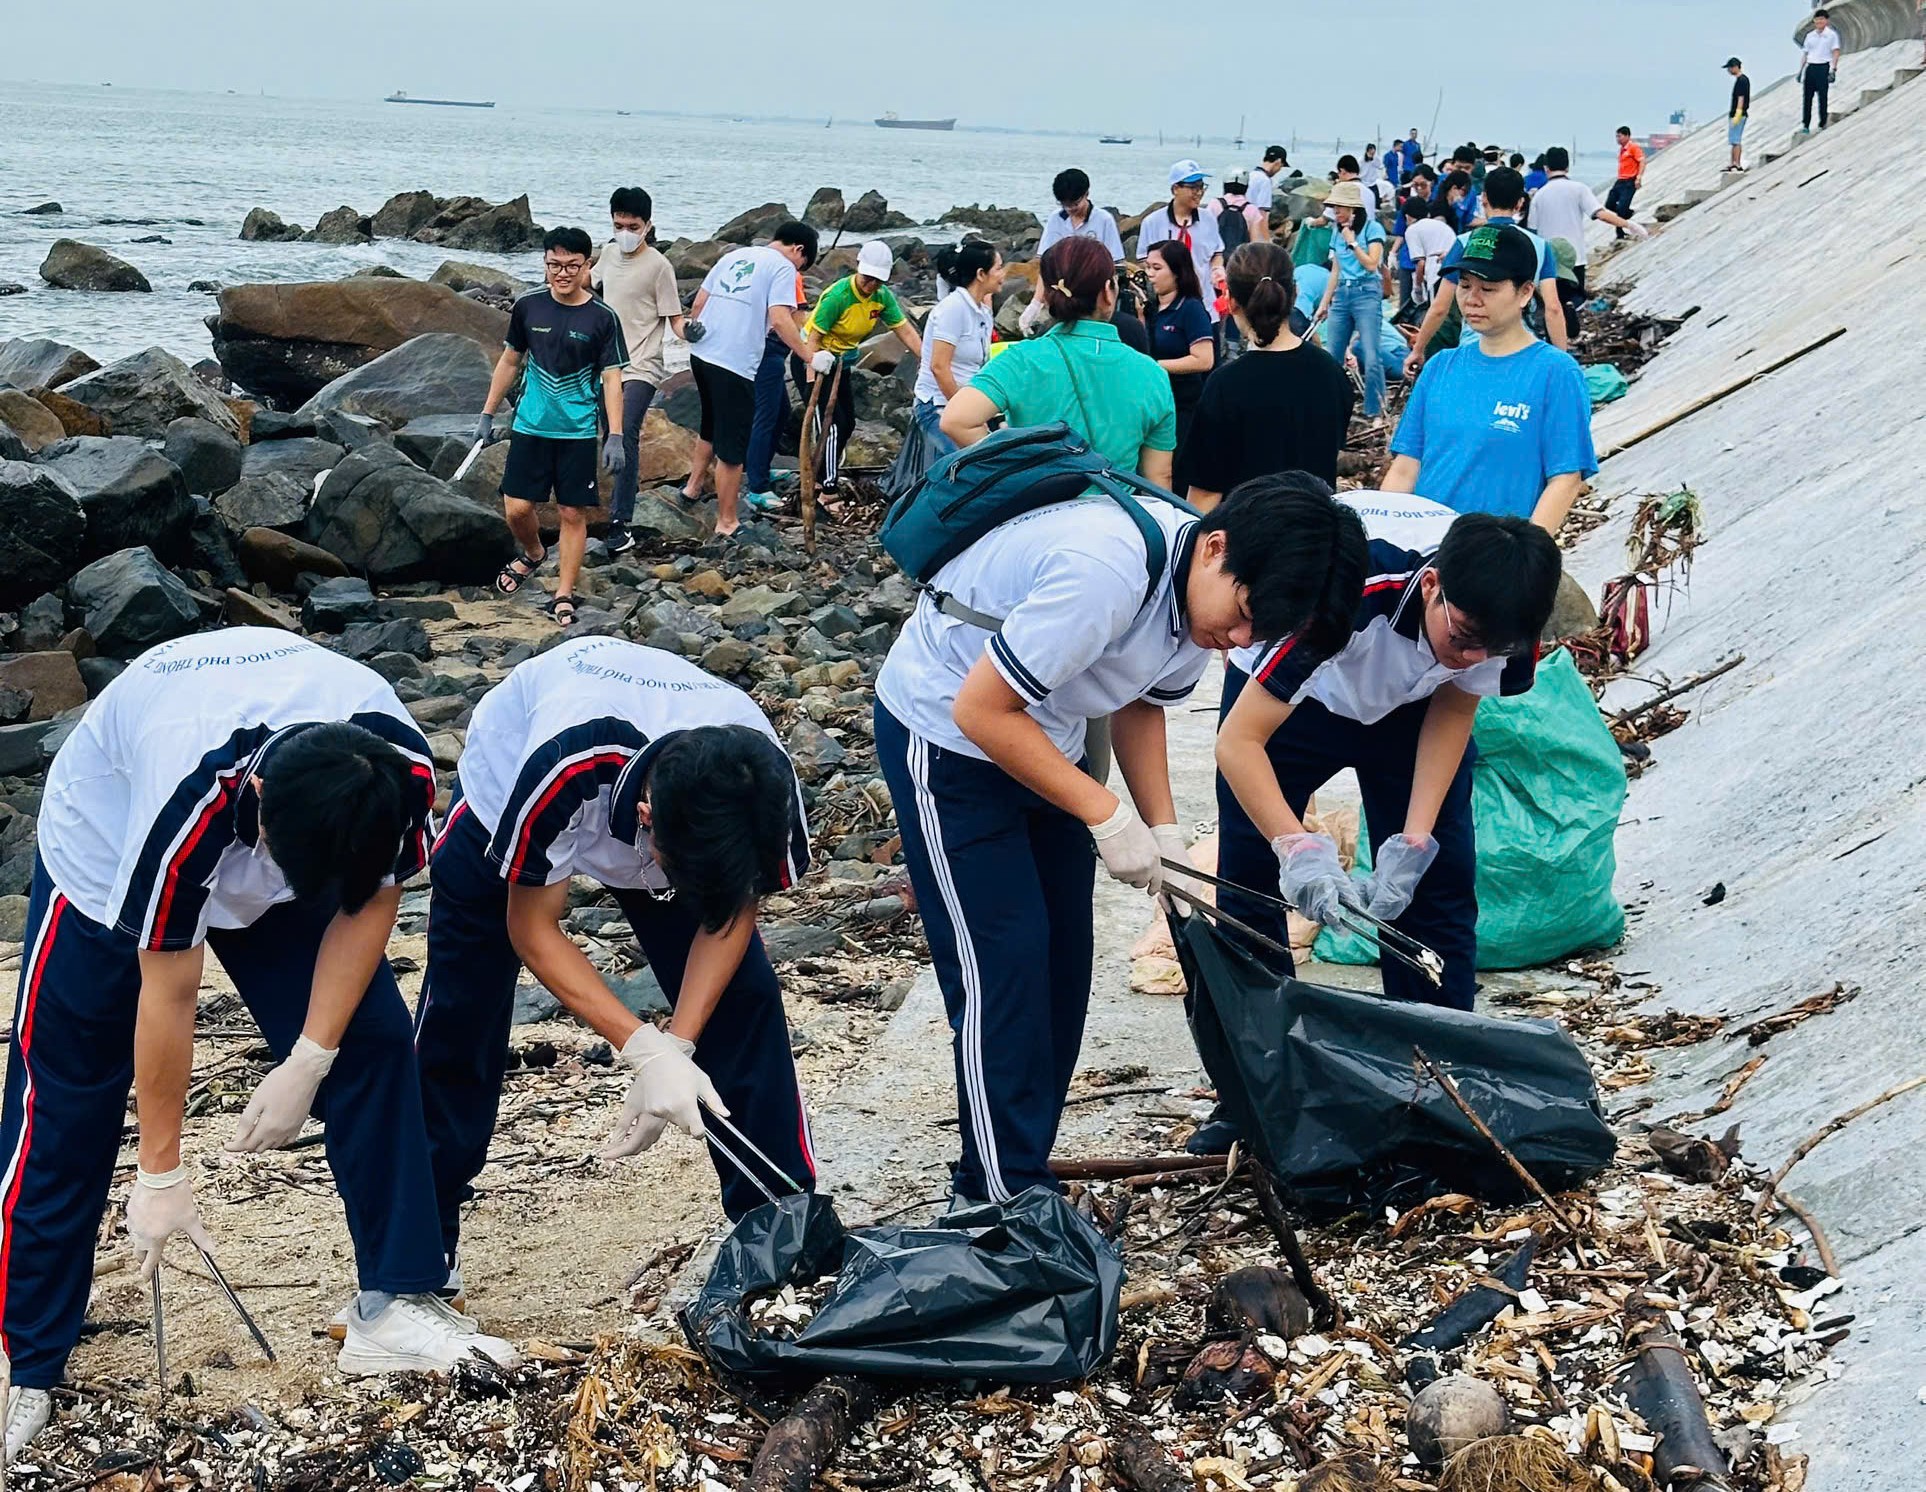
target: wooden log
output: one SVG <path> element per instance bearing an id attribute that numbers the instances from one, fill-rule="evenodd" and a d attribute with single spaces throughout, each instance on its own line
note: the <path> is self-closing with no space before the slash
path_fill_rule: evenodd
<path id="1" fill-rule="evenodd" d="M 854 1428 L 871 1418 L 883 1400 L 880 1387 L 875 1381 L 849 1375 L 826 1379 L 799 1399 L 787 1416 L 772 1425 L 758 1451 L 746 1487 L 748 1492 L 808 1492 Z"/>

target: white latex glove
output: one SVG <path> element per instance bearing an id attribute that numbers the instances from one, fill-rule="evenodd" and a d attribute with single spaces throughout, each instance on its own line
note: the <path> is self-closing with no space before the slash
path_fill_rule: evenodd
<path id="1" fill-rule="evenodd" d="M 319 1087 L 328 1074 L 338 1053 L 301 1036 L 287 1058 L 263 1079 L 244 1110 L 234 1136 L 224 1148 L 231 1153 L 251 1153 L 283 1147 L 297 1137 L 313 1105 Z"/>
<path id="2" fill-rule="evenodd" d="M 1627 231 L 1631 237 L 1637 240 L 1644 240 L 1650 237 L 1650 231 L 1641 224 L 1635 222 L 1628 224 Z"/>
<path id="3" fill-rule="evenodd" d="M 1091 833 L 1106 871 L 1113 879 L 1155 894 L 1161 889 L 1163 874 L 1159 861 L 1161 851 L 1157 839 L 1129 803 L 1120 801 L 1117 810 L 1102 823 L 1091 827 Z"/>
<path id="4" fill-rule="evenodd" d="M 1307 833 L 1279 836 L 1270 843 L 1280 862 L 1280 887 L 1286 900 L 1296 907 L 1301 915 L 1324 926 L 1335 926 L 1344 910 L 1361 906 L 1361 895 L 1343 869 L 1336 844 L 1328 835 Z"/>
<path id="5" fill-rule="evenodd" d="M 1187 843 L 1182 830 L 1175 824 L 1151 825 L 1150 832 L 1158 847 L 1160 859 L 1186 865 L 1190 863 Z M 1200 901 L 1207 900 L 1207 886 L 1180 870 L 1174 870 L 1166 865 L 1160 867 L 1162 874 L 1161 890 L 1167 891 L 1174 886 Z M 1166 906 L 1180 916 L 1188 916 L 1193 908 L 1188 903 L 1173 897 L 1166 899 Z"/>
<path id="6" fill-rule="evenodd" d="M 211 1253 L 214 1247 L 200 1220 L 188 1171 L 183 1164 L 168 1172 L 155 1174 L 137 1168 L 136 1181 L 128 1202 L 126 1221 L 128 1234 L 138 1260 L 143 1284 L 151 1279 L 159 1266 L 166 1242 L 176 1234 L 184 1234 Z"/>
<path id="7" fill-rule="evenodd" d="M 724 1118 L 730 1114 L 707 1075 L 693 1062 L 694 1044 L 645 1022 L 626 1042 L 618 1059 L 634 1072 L 618 1122 L 601 1152 L 603 1158 L 612 1160 L 639 1154 L 652 1146 L 670 1122 L 696 1138 L 706 1135 L 701 1113 L 703 1104 Z"/>
<path id="8" fill-rule="evenodd" d="M 825 349 L 816 352 L 811 359 L 811 368 L 817 375 L 828 375 L 834 368 L 836 359 L 834 354 Z"/>

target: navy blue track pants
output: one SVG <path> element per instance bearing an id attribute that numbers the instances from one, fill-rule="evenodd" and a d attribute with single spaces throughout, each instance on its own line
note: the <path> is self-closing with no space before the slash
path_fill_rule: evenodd
<path id="1" fill-rule="evenodd" d="M 506 1069 L 514 991 L 522 967 L 507 931 L 508 885 L 486 855 L 489 834 L 465 804 L 457 804 L 433 852 L 426 974 L 417 1013 L 416 1048 L 443 1245 L 452 1258 L 457 1248 L 462 1204 L 474 1198 L 473 1181 L 486 1163 Z M 694 1056 L 730 1111 L 730 1121 L 800 1186 L 813 1187 L 815 1163 L 776 973 L 757 934 L 705 1027 Z M 670 1003 L 674 1003 L 699 922 L 676 899 L 658 900 L 645 890 L 611 888 Z M 733 1219 L 766 1200 L 761 1190 L 712 1149 L 726 1213 Z M 737 1145 L 730 1145 L 775 1194 L 788 1186 Z"/>
<path id="2" fill-rule="evenodd" d="M 1404 824 L 1414 772 L 1418 736 L 1428 701 L 1405 705 L 1371 725 L 1333 714 L 1317 701 L 1308 700 L 1298 706 L 1271 738 L 1266 750 L 1288 804 L 1301 816 L 1311 795 L 1346 767 L 1356 770 L 1373 850 Z M 1386 995 L 1470 1010 L 1476 991 L 1476 928 L 1475 847 L 1470 785 L 1476 746 L 1471 745 L 1447 793 L 1434 830 L 1440 852 L 1419 882 L 1412 903 L 1393 924 L 1439 953 L 1446 967 L 1441 991 L 1397 959 L 1383 959 L 1381 969 Z M 1219 816 L 1219 875 L 1270 896 L 1278 894 L 1279 863 L 1268 842 L 1246 815 L 1220 773 L 1217 780 Z M 1284 914 L 1274 906 L 1223 887 L 1217 899 L 1224 910 L 1288 947 Z M 1226 669 L 1220 722 L 1249 681 L 1239 669 Z"/>
<path id="3" fill-rule="evenodd" d="M 954 1187 L 964 1197 L 1001 1202 L 1034 1185 L 1057 1186 L 1048 1164 L 1067 1091 L 1077 1064 L 1090 995 L 1093 948 L 1092 895 L 1095 853 L 1088 827 L 1025 787 L 992 763 L 934 746 L 913 734 L 879 702 L 874 711 L 878 759 L 896 807 L 905 856 L 953 1035 L 963 1149 Z"/>
<path id="4" fill-rule="evenodd" d="M 0 1324 L 17 1385 L 41 1389 L 57 1384 L 80 1332 L 93 1274 L 95 1243 L 127 1122 L 140 978 L 136 940 L 88 919 L 60 894 L 36 863 L 0 1124 Z M 342 1197 L 362 1289 L 400 1294 L 433 1291 L 445 1281 L 406 1007 L 385 959 L 344 1035 L 338 1055 L 312 1110 L 326 1125 L 326 1153 Z M 315 962 L 332 910 L 285 902 L 243 930 L 210 930 L 207 941 L 279 1060 L 290 1052 L 305 1020 Z M 217 1241 L 221 1232 L 217 1209 L 205 1216 Z"/>

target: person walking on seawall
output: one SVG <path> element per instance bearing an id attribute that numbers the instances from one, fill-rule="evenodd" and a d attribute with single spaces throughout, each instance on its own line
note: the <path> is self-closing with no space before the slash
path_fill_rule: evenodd
<path id="1" fill-rule="evenodd" d="M 668 376 L 662 350 L 665 327 L 686 340 L 687 326 L 673 268 L 652 243 L 652 198 L 642 187 L 623 187 L 613 192 L 610 199 L 612 238 L 598 252 L 594 262 L 595 289 L 618 317 L 630 358 L 621 371 L 623 464 L 615 475 L 606 545 L 611 554 L 621 554 L 634 546 L 628 527 L 637 497 L 640 431 L 656 392 Z"/>
<path id="2" fill-rule="evenodd" d="M 1591 405 L 1581 369 L 1570 355 L 1538 341 L 1524 324 L 1524 311 L 1538 293 L 1539 251 L 1525 232 L 1507 223 L 1473 230 L 1453 267 L 1465 322 L 1480 335 L 1476 344 L 1447 349 L 1428 360 L 1412 389 L 1390 447 L 1393 459 L 1380 486 L 1387 492 L 1414 493 L 1460 512 L 1485 511 L 1529 519 L 1556 536 L 1586 479 L 1598 470 L 1591 429 Z"/>
<path id="3" fill-rule="evenodd" d="M 1405 212 L 1408 223 L 1404 237 L 1404 248 L 1413 265 L 1409 280 L 1410 306 L 1429 307 L 1438 290 L 1444 260 L 1459 239 L 1442 215 L 1433 216 L 1432 204 L 1414 193 L 1406 205 Z"/>
<path id="4" fill-rule="evenodd" d="M 487 1159 L 506 1067 L 514 993 L 522 966 L 607 1042 L 632 1076 L 619 1117 L 601 1153 L 606 1160 L 639 1155 L 671 1125 L 703 1138 L 705 1108 L 732 1121 L 774 1168 L 728 1144 L 771 1192 L 813 1184 L 815 1167 L 777 978 L 756 929 L 759 898 L 794 885 L 807 868 L 811 849 L 799 782 L 769 723 L 748 695 L 676 655 L 611 637 L 582 637 L 518 665 L 477 704 L 458 770 L 457 795 L 434 853 L 426 967 L 416 1020 L 416 1048 L 442 1250 L 457 1275 L 461 1212 Z M 562 927 L 576 876 L 610 888 L 672 1007 L 663 1029 L 630 1013 Z M 765 1198 L 756 1181 L 716 1154 L 724 1209 L 733 1220 Z"/>
<path id="5" fill-rule="evenodd" d="M 1418 129 L 1414 126 L 1409 132 L 1407 139 L 1400 144 L 1400 149 L 1404 159 L 1404 174 L 1409 177 L 1425 159 Z"/>
<path id="6" fill-rule="evenodd" d="M 1416 303 L 1414 274 L 1415 260 L 1408 237 L 1410 223 L 1413 219 L 1411 204 L 1418 201 L 1424 204 L 1423 218 L 1431 218 L 1431 195 L 1433 178 L 1421 171 L 1413 175 L 1408 184 L 1399 194 L 1397 212 L 1392 230 L 1392 238 L 1396 242 L 1397 282 L 1400 313 L 1406 312 Z"/>
<path id="7" fill-rule="evenodd" d="M 1388 240 L 1383 226 L 1364 209 L 1361 187 L 1354 180 L 1341 180 L 1333 186 L 1325 203 L 1339 215 L 1329 263 L 1333 272 L 1315 319 L 1329 322 L 1324 342 L 1341 364 L 1356 331 L 1358 338 L 1358 356 L 1364 384 L 1362 413 L 1367 421 L 1379 421 L 1384 411 L 1385 379 L 1379 333 L 1382 320 L 1383 289 L 1381 275 Z"/>
<path id="8" fill-rule="evenodd" d="M 1212 512 L 1227 493 L 1256 478 L 1289 471 L 1305 471 L 1334 487 L 1337 477 L 1337 456 L 1346 438 L 1355 392 L 1337 362 L 1322 348 L 1297 336 L 1289 325 L 1296 294 L 1291 256 L 1278 244 L 1246 244 L 1229 257 L 1227 277 L 1231 313 L 1241 328 L 1250 351 L 1211 376 L 1204 388 L 1183 450 L 1188 501 L 1202 512 Z"/>
<path id="9" fill-rule="evenodd" d="M 1146 596 L 1147 538 L 1120 503 L 1100 495 L 1049 505 L 1001 523 L 938 570 L 892 648 L 876 682 L 875 729 L 880 767 L 902 814 L 903 849 L 954 1035 L 962 1151 L 952 1181 L 957 1201 L 1005 1201 L 1030 1187 L 1059 1188 L 1048 1161 L 1081 1046 L 1093 963 L 1093 871 L 1099 859 L 1112 879 L 1151 892 L 1187 882 L 1160 862 L 1187 856 L 1170 789 L 1165 711 L 1187 701 L 1213 650 L 1261 635 L 1300 637 L 1307 649 L 1327 649 L 1341 639 L 1365 577 L 1363 531 L 1326 493 L 1299 491 L 1269 479 L 1242 487 L 1202 519 L 1175 505 L 1143 498 L 1144 516 L 1159 527 L 1167 557 Z M 1045 269 L 1057 319 L 1081 328 L 1110 279 L 1098 250 L 1100 279 L 1060 262 Z M 1109 716 L 1127 801 L 1084 771 L 1086 721 Z M 1057 330 L 1000 356 L 978 377 L 977 388 L 1021 354 L 1063 335 Z M 1148 392 L 1133 375 L 1090 386 L 1099 398 Z M 1043 382 L 1047 364 L 1034 358 L 1022 380 Z M 957 623 L 954 604 L 996 624 Z M 1119 363 L 1135 356 L 1102 343 Z"/>
<path id="10" fill-rule="evenodd" d="M 575 619 L 574 593 L 586 547 L 588 511 L 600 504 L 597 473 L 598 387 L 609 433 L 601 445 L 601 463 L 618 479 L 626 468 L 622 376 L 629 357 L 619 316 L 588 288 L 593 242 L 582 228 L 557 227 L 545 235 L 543 252 L 546 286 L 518 297 L 512 309 L 505 345 L 495 367 L 476 435 L 484 446 L 497 438 L 494 415 L 528 362 L 530 367 L 517 402 L 501 492 L 507 524 L 521 551 L 498 574 L 495 586 L 504 594 L 515 594 L 534 574 L 548 555 L 540 536 L 536 507 L 552 496 L 557 506 L 560 554 L 557 588 L 548 606 L 556 622 L 566 629 Z"/>
<path id="11" fill-rule="evenodd" d="M 1633 140 L 1630 126 L 1621 124 L 1615 132 L 1618 145 L 1617 175 L 1607 195 L 1606 206 L 1620 218 L 1630 221 L 1636 192 L 1643 187 L 1646 162 L 1646 151 Z M 1616 230 L 1616 237 L 1621 240 L 1628 236 L 1627 229 Z"/>
<path id="12" fill-rule="evenodd" d="M 1212 324 L 1190 256 L 1179 242 L 1167 239 L 1151 247 L 1143 261 L 1156 300 L 1144 312 L 1151 356 L 1169 377 L 1175 406 L 1177 444 L 1172 477 L 1172 490 L 1181 491 L 1188 481 L 1186 452 L 1191 420 L 1216 359 Z"/>
<path id="13" fill-rule="evenodd" d="M 716 536 L 727 537 L 739 528 L 738 504 L 745 461 L 757 412 L 756 386 L 767 337 L 772 333 L 794 354 L 809 356 L 797 321 L 801 273 L 815 262 L 819 236 L 814 228 L 794 220 L 779 224 L 769 245 L 743 248 L 721 257 L 707 275 L 691 309 L 691 320 L 704 328 L 704 335 L 691 348 L 691 369 L 700 400 L 699 431 L 684 497 L 698 499 L 713 460 L 717 501 Z"/>
<path id="14" fill-rule="evenodd" d="M 831 413 L 839 449 L 847 449 L 856 421 L 853 369 L 862 352 L 863 342 L 880 327 L 890 330 L 913 357 L 921 359 L 922 344 L 915 326 L 909 321 L 887 283 L 893 271 L 893 255 L 887 244 L 872 240 L 860 248 L 857 268 L 825 289 L 803 326 L 805 349 L 791 365 L 792 378 L 806 399 L 808 386 L 818 378 L 830 376 L 839 360 L 844 366 L 843 376 L 837 380 L 835 407 Z"/>
<path id="15" fill-rule="evenodd" d="M 247 1154 L 289 1146 L 311 1114 L 324 1122 L 327 1160 L 340 1192 L 361 1292 L 347 1313 L 340 1372 L 448 1371 L 475 1351 L 512 1366 L 518 1354 L 438 1299 L 447 1275 L 435 1228 L 425 1140 L 404 1002 L 384 955 L 405 881 L 426 867 L 436 786 L 428 743 L 388 683 L 367 667 L 282 630 L 239 627 L 169 641 L 136 658 L 97 698 L 58 752 L 46 778 L 0 1122 L 0 1324 L 13 1375 L 6 1434 L 9 1460 L 42 1428 L 82 1327 L 132 1083 L 137 1093 L 137 1157 L 125 1217 L 143 1281 L 154 1278 L 175 1235 L 215 1252 L 193 1197 L 199 1166 L 183 1155 L 182 1130 L 205 953 L 212 949 L 278 1064 L 257 1085 L 225 1148 Z"/>
<path id="16" fill-rule="evenodd" d="M 1362 160 L 1359 166 L 1359 178 L 1364 186 L 1375 195 L 1380 185 L 1387 180 L 1384 164 L 1379 158 L 1376 143 L 1367 143 Z"/>
<path id="17" fill-rule="evenodd" d="M 1742 143 L 1748 119 L 1751 96 L 1751 85 L 1740 58 L 1733 56 L 1724 66 L 1733 79 L 1728 121 L 1728 141 L 1730 149 L 1729 170 L 1737 172 L 1745 169 L 1742 158 L 1743 150 Z"/>
<path id="18" fill-rule="evenodd" d="M 1219 318 L 1213 301 L 1222 284 L 1224 249 L 1216 220 L 1200 210 L 1208 178 L 1194 159 L 1176 162 L 1169 171 L 1171 199 L 1145 216 L 1140 226 L 1137 247 L 1140 260 L 1156 243 L 1176 239 L 1190 255 L 1214 325 Z"/>
<path id="19" fill-rule="evenodd" d="M 1530 230 L 1545 241 L 1562 238 L 1573 246 L 1576 283 L 1581 292 L 1586 288 L 1588 242 L 1587 225 L 1593 220 L 1605 222 L 1636 239 L 1649 238 L 1649 230 L 1600 203 L 1590 186 L 1569 176 L 1570 154 L 1564 146 L 1553 146 L 1546 151 L 1547 182 L 1530 200 Z"/>
<path id="20" fill-rule="evenodd" d="M 955 442 L 941 430 L 941 417 L 950 399 L 987 363 L 994 330 L 993 298 L 1005 279 L 1001 252 L 983 240 L 974 239 L 937 251 L 935 269 L 950 291 L 930 313 L 923 330 L 919 371 L 915 384 L 912 418 L 931 444 L 931 461 L 958 449 Z"/>
<path id="21" fill-rule="evenodd" d="M 1094 205 L 1090 198 L 1091 183 L 1087 174 L 1079 168 L 1069 168 L 1058 173 L 1052 184 L 1052 195 L 1059 209 L 1046 217 L 1038 247 L 1038 256 L 1066 237 L 1085 236 L 1097 239 L 1110 251 L 1114 262 L 1120 264 L 1126 259 L 1115 216 L 1106 209 Z"/>
<path id="22" fill-rule="evenodd" d="M 1250 172 L 1246 188 L 1246 202 L 1259 211 L 1252 225 L 1254 241 L 1269 241 L 1271 237 L 1270 219 L 1274 204 L 1276 179 L 1288 166 L 1287 152 L 1281 145 L 1268 146 L 1259 165 Z"/>
<path id="23" fill-rule="evenodd" d="M 1832 28 L 1828 10 L 1820 9 L 1815 11 L 1811 27 L 1800 44 L 1802 64 L 1802 134 L 1810 134 L 1816 100 L 1820 129 L 1829 127 L 1829 90 L 1837 75 L 1842 43 L 1838 32 Z"/>

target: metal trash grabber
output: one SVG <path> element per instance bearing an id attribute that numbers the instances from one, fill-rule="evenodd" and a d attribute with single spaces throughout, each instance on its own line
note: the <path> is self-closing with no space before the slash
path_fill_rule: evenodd
<path id="1" fill-rule="evenodd" d="M 209 1250 L 197 1243 L 195 1247 L 211 1276 L 225 1295 L 229 1303 L 270 1363 L 278 1362 L 277 1355 L 268 1340 L 223 1273 Z"/>

